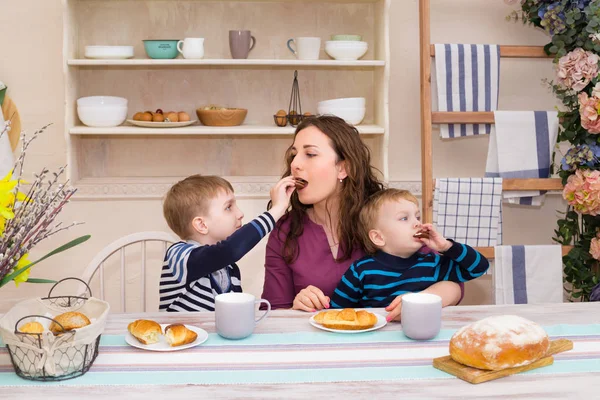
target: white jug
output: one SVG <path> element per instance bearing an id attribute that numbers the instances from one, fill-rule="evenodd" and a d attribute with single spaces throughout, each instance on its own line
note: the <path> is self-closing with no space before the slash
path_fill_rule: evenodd
<path id="1" fill-rule="evenodd" d="M 182 54 L 184 58 L 189 59 L 202 59 L 204 56 L 204 38 L 185 38 L 184 40 L 180 40 L 177 44 L 178 51 Z"/>

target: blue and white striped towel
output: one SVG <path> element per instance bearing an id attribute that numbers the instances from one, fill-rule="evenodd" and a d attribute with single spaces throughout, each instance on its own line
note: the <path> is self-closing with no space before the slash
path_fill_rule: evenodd
<path id="1" fill-rule="evenodd" d="M 496 126 L 491 132 L 486 169 L 486 177 L 519 178 L 523 179 L 532 178 L 549 178 L 552 154 L 557 139 L 559 123 L 557 111 L 497 111 L 494 113 Z M 512 191 L 503 193 L 503 197 L 513 204 L 532 205 L 538 206 L 542 204 L 545 196 L 539 191 Z"/>
<path id="2" fill-rule="evenodd" d="M 471 246 L 494 246 L 502 243 L 502 226 L 501 222 L 502 216 L 501 210 L 502 202 L 502 178 L 437 178 L 434 196 L 433 220 L 438 230 L 446 237 Z"/>
<path id="3" fill-rule="evenodd" d="M 500 61 L 499 46 L 495 45 L 467 44 L 435 44 L 435 61 L 439 111 L 492 111 L 497 109 L 499 81 L 499 65 Z M 489 134 L 492 128 L 490 124 L 441 124 L 440 129 L 441 138 L 450 138 L 483 134 Z"/>
<path id="4" fill-rule="evenodd" d="M 536 245 L 534 246 L 496 246 L 493 273 L 493 283 L 495 304 L 524 304 L 547 303 L 563 303 L 563 289 L 562 254 L 560 245 Z"/>

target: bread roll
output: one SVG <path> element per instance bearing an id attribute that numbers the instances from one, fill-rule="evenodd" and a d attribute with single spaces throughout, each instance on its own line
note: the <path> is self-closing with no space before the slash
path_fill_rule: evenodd
<path id="1" fill-rule="evenodd" d="M 530 364 L 545 356 L 550 346 L 548 335 L 540 325 L 518 316 L 510 315 L 489 317 L 473 323 L 462 328 L 454 334 L 450 341 L 449 349 L 451 358 L 459 363 L 476 368 L 487 370 L 501 370 Z"/>
<path id="2" fill-rule="evenodd" d="M 81 328 L 90 324 L 90 320 L 83 314 L 78 312 L 66 312 L 55 317 L 49 328 L 55 335 L 63 332 L 63 327 L 65 331 Z M 57 322 L 61 325 L 59 325 L 53 321 Z"/>
<path id="3" fill-rule="evenodd" d="M 368 329 L 374 326 L 377 322 L 377 317 L 372 313 L 362 310 L 356 311 L 350 308 L 339 310 L 323 311 L 314 316 L 314 321 L 329 329 L 350 330 L 359 330 Z"/>
<path id="4" fill-rule="evenodd" d="M 174 347 L 183 345 L 194 342 L 197 337 L 197 333 L 189 329 L 182 324 L 174 324 L 166 327 L 165 330 L 165 337 L 170 346 Z"/>
<path id="5" fill-rule="evenodd" d="M 128 326 L 128 331 L 141 343 L 146 345 L 151 344 L 157 343 L 162 332 L 162 328 L 157 322 L 150 320 L 145 320 L 142 319 L 131 322 Z"/>
<path id="6" fill-rule="evenodd" d="M 24 324 L 19 328 L 19 332 L 26 333 L 35 334 L 39 334 L 43 333 L 44 329 L 42 324 L 38 322 L 29 322 Z"/>

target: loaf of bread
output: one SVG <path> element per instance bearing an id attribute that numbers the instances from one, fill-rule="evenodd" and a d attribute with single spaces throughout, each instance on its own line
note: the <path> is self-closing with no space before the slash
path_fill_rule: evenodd
<path id="1" fill-rule="evenodd" d="M 152 344 L 159 342 L 160 335 L 162 334 L 162 329 L 160 325 L 156 321 L 140 319 L 132 322 L 128 326 L 128 331 L 141 343 L 145 345 Z"/>
<path id="2" fill-rule="evenodd" d="M 28 322 L 24 324 L 19 328 L 19 332 L 33 334 L 39 334 L 43 333 L 44 329 L 43 325 L 41 323 L 37 322 Z"/>
<path id="3" fill-rule="evenodd" d="M 90 320 L 84 314 L 77 312 L 66 312 L 55 317 L 49 328 L 55 335 L 63 332 L 84 327 L 91 324 Z"/>
<path id="4" fill-rule="evenodd" d="M 339 310 L 322 311 L 314 316 L 314 321 L 329 329 L 350 330 L 359 330 L 368 329 L 374 326 L 377 322 L 377 317 L 372 313 L 362 310 L 356 311 L 350 308 Z"/>
<path id="5" fill-rule="evenodd" d="M 490 370 L 501 370 L 530 364 L 545 356 L 550 346 L 548 335 L 541 326 L 531 321 L 518 316 L 510 315 L 489 317 L 475 322 L 462 328 L 454 334 L 450 341 L 449 349 L 451 358 L 459 363 L 479 369 Z"/>
<path id="6" fill-rule="evenodd" d="M 188 344 L 194 342 L 197 338 L 197 333 L 189 329 L 183 324 L 173 324 L 165 327 L 165 337 L 170 346 L 174 347 L 183 345 Z"/>

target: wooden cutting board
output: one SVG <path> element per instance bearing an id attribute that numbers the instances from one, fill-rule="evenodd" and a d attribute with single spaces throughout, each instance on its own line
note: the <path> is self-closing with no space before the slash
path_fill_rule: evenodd
<path id="1" fill-rule="evenodd" d="M 573 342 L 567 339 L 558 339 L 550 342 L 550 347 L 545 357 L 531 364 L 524 366 L 496 371 L 483 370 L 466 366 L 455 361 L 449 356 L 441 357 L 433 359 L 433 366 L 438 369 L 448 373 L 468 382 L 474 384 L 485 382 L 526 371 L 535 369 L 553 364 L 554 359 L 552 355 L 573 349 Z"/>

